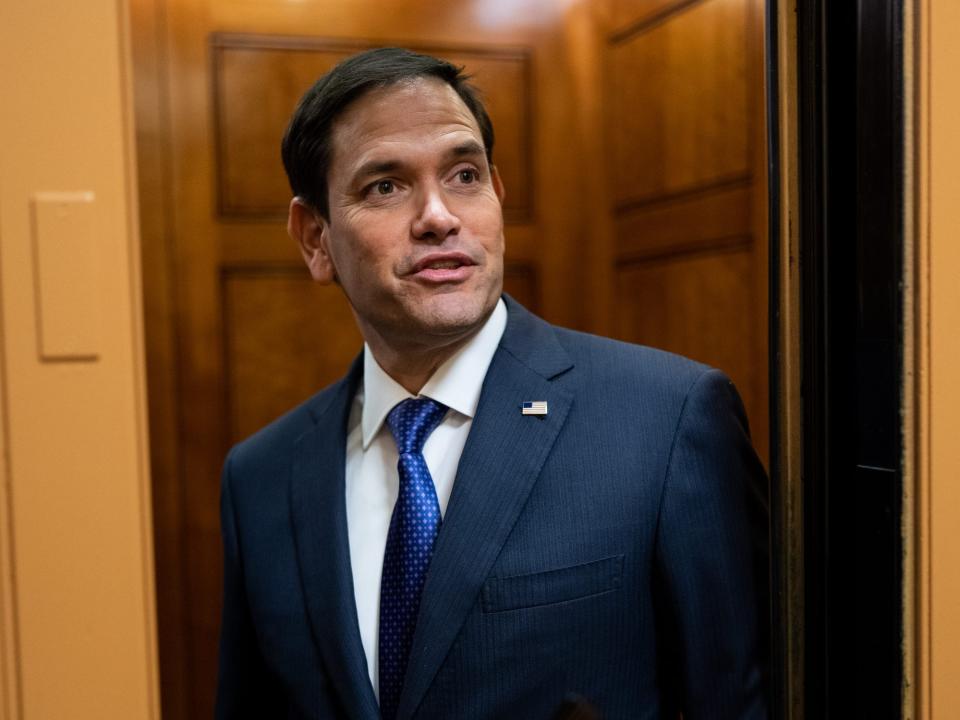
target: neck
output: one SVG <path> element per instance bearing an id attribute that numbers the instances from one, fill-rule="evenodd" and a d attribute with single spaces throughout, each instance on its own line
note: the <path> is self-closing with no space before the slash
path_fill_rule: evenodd
<path id="1" fill-rule="evenodd" d="M 376 361 L 389 376 L 413 395 L 418 395 L 420 391 L 440 366 L 456 353 L 460 349 L 477 333 L 475 331 L 467 335 L 440 346 L 432 345 L 428 347 L 420 346 L 398 348 L 387 343 L 378 337 L 365 338 Z"/>

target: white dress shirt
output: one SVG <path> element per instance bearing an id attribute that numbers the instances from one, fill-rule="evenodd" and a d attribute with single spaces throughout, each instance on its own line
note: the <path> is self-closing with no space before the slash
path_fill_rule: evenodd
<path id="1" fill-rule="evenodd" d="M 388 375 L 375 360 L 369 346 L 364 345 L 364 379 L 354 399 L 347 428 L 345 473 L 347 518 L 350 554 L 359 627 L 371 682 L 378 697 L 378 646 L 381 573 L 389 525 L 398 493 L 398 452 L 394 439 L 385 423 L 386 416 L 396 403 L 413 396 Z M 482 384 L 507 323 L 507 312 L 502 298 L 482 328 L 466 345 L 439 367 L 419 393 L 446 405 L 449 409 L 443 420 L 425 442 L 423 454 L 435 486 L 442 517 L 445 513 L 460 459 L 479 401 Z"/>

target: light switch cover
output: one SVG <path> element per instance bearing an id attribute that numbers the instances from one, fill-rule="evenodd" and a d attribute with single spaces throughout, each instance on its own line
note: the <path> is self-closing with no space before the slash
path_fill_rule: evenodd
<path id="1" fill-rule="evenodd" d="M 39 350 L 41 359 L 47 361 L 92 361 L 100 357 L 101 339 L 100 240 L 97 235 L 95 195 L 91 192 L 37 193 L 33 199 L 34 258 L 37 299 Z"/>

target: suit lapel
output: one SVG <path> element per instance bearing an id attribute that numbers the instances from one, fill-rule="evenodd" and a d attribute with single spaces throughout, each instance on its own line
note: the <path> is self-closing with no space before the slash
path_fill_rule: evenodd
<path id="1" fill-rule="evenodd" d="M 357 619 L 346 520 L 344 471 L 345 463 L 345 435 L 349 411 L 362 369 L 362 355 L 354 363 L 346 378 L 335 388 L 329 403 L 315 411 L 315 426 L 297 440 L 291 479 L 291 511 L 302 584 L 313 634 L 321 650 L 328 671 L 350 718 L 379 719 L 379 709 L 369 679 Z"/>
<path id="2" fill-rule="evenodd" d="M 518 517 L 573 403 L 571 395 L 550 380 L 572 366 L 551 328 L 508 300 L 510 315 L 504 336 L 487 373 L 478 409 L 458 469 L 457 476 L 426 581 L 398 716 L 401 720 L 413 716 L 468 615 L 493 564 Z M 545 416 L 523 416 L 520 404 L 526 400 L 547 400 L 550 413 Z"/>

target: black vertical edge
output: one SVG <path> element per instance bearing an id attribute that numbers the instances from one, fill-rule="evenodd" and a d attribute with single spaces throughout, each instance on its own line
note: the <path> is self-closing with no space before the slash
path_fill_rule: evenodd
<path id="1" fill-rule="evenodd" d="M 864 192 L 858 183 L 859 127 L 873 113 L 863 105 L 858 68 L 863 61 L 858 2 L 834 3 L 822 2 L 823 179 L 821 189 L 824 234 L 819 239 L 821 283 L 820 328 L 823 349 L 818 361 L 825 384 L 820 393 L 824 476 L 820 480 L 816 507 L 822 554 L 817 572 L 822 584 L 819 611 L 823 619 L 823 699 L 827 718 L 870 717 L 880 719 L 882 715 L 859 714 L 864 708 L 853 689 L 862 664 L 870 661 L 850 632 L 858 619 L 858 606 L 869 599 L 869 590 L 855 582 L 860 557 L 856 554 L 856 527 L 868 513 L 857 501 L 854 451 L 858 429 L 866 419 L 857 410 L 857 384 L 860 371 L 857 344 L 858 293 L 863 278 L 857 255 L 859 219 L 857 209 Z"/>
<path id="2" fill-rule="evenodd" d="M 801 355 L 800 359 L 803 442 L 802 458 L 804 562 L 804 709 L 809 718 L 825 718 L 824 687 L 826 675 L 821 665 L 826 661 L 823 576 L 825 530 L 823 513 L 820 512 L 826 469 L 824 448 L 826 433 L 823 403 L 826 387 L 823 369 L 823 249 L 819 243 L 824 233 L 823 210 L 823 117 L 824 109 L 822 80 L 823 66 L 822 9 L 819 0 L 797 0 L 797 55 L 799 202 L 798 214 L 799 240 L 800 311 Z"/>
<path id="3" fill-rule="evenodd" d="M 902 373 L 903 133 L 902 0 L 865 0 L 831 3 L 824 0 L 798 0 L 799 163 L 800 177 L 801 370 L 802 374 L 805 598 L 805 708 L 808 718 L 900 718 L 902 691 L 902 545 L 900 510 L 902 487 L 901 377 Z"/>
<path id="4" fill-rule="evenodd" d="M 857 125 L 857 210 L 856 265 L 858 270 L 856 326 L 857 360 L 856 409 L 860 419 L 855 449 L 854 486 L 851 493 L 859 518 L 850 553 L 857 559 L 855 582 L 859 592 L 852 640 L 863 656 L 857 678 L 855 706 L 876 718 L 901 717 L 903 668 L 902 645 L 902 535 L 901 512 L 903 481 L 902 454 L 903 284 L 904 215 L 903 154 L 903 0 L 860 0 L 858 22 L 857 103 L 862 108 Z"/>
<path id="5" fill-rule="evenodd" d="M 782 404 L 780 396 L 781 362 L 781 299 L 780 276 L 781 254 L 781 200 L 779 110 L 780 88 L 778 66 L 779 49 L 778 38 L 778 0 L 766 0 L 765 26 L 764 31 L 765 54 L 768 227 L 768 351 L 770 479 L 769 573 L 770 601 L 769 611 L 771 672 L 769 689 L 771 714 L 775 718 L 786 718 L 786 685 L 788 669 L 786 635 L 787 631 L 784 568 L 781 560 L 785 543 L 782 509 L 785 501 L 781 477 L 782 463 L 780 441 Z"/>

